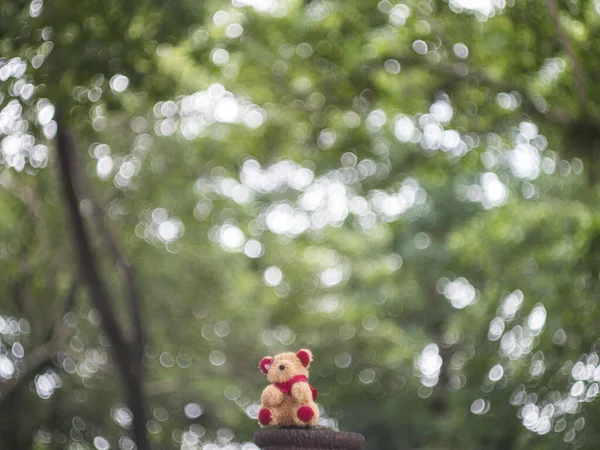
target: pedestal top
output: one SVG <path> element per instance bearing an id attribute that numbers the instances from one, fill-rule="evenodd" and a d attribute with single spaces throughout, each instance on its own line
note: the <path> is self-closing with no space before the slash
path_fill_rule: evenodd
<path id="1" fill-rule="evenodd" d="M 365 441 L 363 436 L 356 433 L 344 432 L 325 427 L 313 427 L 309 428 L 293 427 L 284 427 L 276 429 L 268 429 L 259 431 L 254 433 L 254 443 L 263 450 L 359 450 L 363 449 Z"/>

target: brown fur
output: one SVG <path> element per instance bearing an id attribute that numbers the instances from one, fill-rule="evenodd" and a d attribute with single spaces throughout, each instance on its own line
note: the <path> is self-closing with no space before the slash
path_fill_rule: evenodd
<path id="1" fill-rule="evenodd" d="M 271 421 L 268 426 L 294 425 L 301 426 L 307 426 L 316 424 L 319 417 L 319 409 L 313 400 L 310 386 L 306 381 L 293 384 L 290 395 L 282 392 L 273 384 L 266 387 L 261 396 L 261 410 L 267 408 L 271 413 Z M 267 378 L 271 383 L 284 383 L 298 375 L 308 376 L 308 365 L 304 366 L 298 355 L 290 352 L 274 356 L 267 372 Z M 297 411 L 302 406 L 309 406 L 313 411 L 315 416 L 308 422 L 304 422 L 297 417 Z M 313 355 L 309 350 L 303 349 L 310 357 L 309 365 Z M 268 425 L 259 424 L 263 427 Z M 282 371 L 281 366 L 285 367 Z"/>

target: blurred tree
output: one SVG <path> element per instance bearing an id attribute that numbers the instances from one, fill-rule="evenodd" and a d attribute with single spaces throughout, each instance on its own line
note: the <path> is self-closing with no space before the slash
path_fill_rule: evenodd
<path id="1" fill-rule="evenodd" d="M 600 288 L 600 217 L 598 211 L 599 91 L 593 79 L 600 65 L 600 2 L 413 0 L 401 2 L 265 0 L 76 3 L 32 1 L 0 4 L 0 392 L 0 448 L 84 448 L 146 448 L 145 434 L 154 448 L 248 448 L 264 379 L 255 365 L 264 354 L 307 345 L 316 353 L 313 375 L 327 423 L 365 434 L 368 448 L 540 448 L 598 448 L 600 433 L 586 425 L 600 419 L 597 304 Z M 130 309 L 142 297 L 142 315 Z"/>

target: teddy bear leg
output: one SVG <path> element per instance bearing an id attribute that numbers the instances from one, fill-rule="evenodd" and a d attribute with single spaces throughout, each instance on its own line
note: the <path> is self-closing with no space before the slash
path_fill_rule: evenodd
<path id="1" fill-rule="evenodd" d="M 271 422 L 273 422 L 273 415 L 270 409 L 266 408 L 261 408 L 258 415 L 258 420 L 261 427 L 265 427 L 271 425 L 275 425 Z"/>
<path id="2" fill-rule="evenodd" d="M 294 421 L 297 425 L 302 426 L 312 425 L 312 424 L 316 423 L 317 418 L 315 412 L 314 408 L 308 405 L 302 405 L 297 409 L 295 414 Z"/>
<path id="3" fill-rule="evenodd" d="M 259 411 L 258 417 L 259 423 L 263 428 L 269 426 L 276 426 L 286 424 L 285 419 L 285 411 L 280 407 L 274 407 L 268 408 L 262 407 Z"/>

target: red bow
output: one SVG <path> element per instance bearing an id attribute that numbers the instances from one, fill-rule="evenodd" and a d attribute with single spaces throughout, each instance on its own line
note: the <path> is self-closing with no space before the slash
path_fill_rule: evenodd
<path id="1" fill-rule="evenodd" d="M 297 383 L 304 382 L 308 383 L 307 377 L 303 375 L 297 375 L 292 378 L 286 382 L 282 383 L 274 383 L 275 386 L 282 392 L 287 395 L 291 395 L 292 386 Z M 317 390 L 309 384 L 311 390 L 313 401 L 317 399 Z"/>

